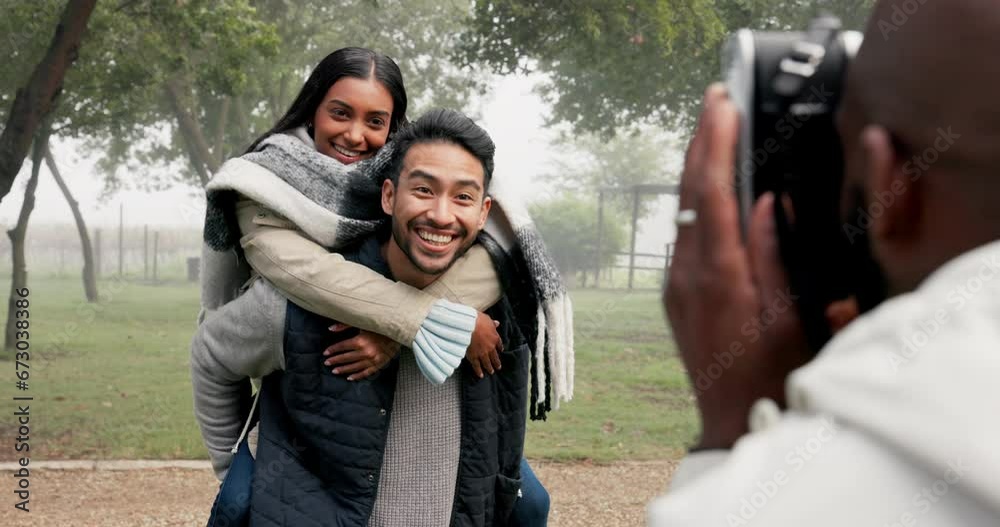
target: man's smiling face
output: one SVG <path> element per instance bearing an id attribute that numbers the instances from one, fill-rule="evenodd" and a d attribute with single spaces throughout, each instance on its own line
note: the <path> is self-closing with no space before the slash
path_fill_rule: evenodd
<path id="1" fill-rule="evenodd" d="M 398 281 L 411 282 L 406 277 L 425 283 L 430 283 L 449 268 L 473 243 L 484 225 L 491 206 L 491 198 L 485 196 L 483 164 L 460 145 L 445 141 L 434 141 L 416 144 L 407 150 L 396 186 L 389 180 L 384 181 L 382 199 L 383 210 L 392 217 L 392 238 L 387 249 L 387 258 Z"/>

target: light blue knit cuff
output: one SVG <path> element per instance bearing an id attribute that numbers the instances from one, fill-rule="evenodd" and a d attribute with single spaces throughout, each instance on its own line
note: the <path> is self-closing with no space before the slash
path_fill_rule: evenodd
<path id="1" fill-rule="evenodd" d="M 471 341 L 478 313 L 475 308 L 441 299 L 433 304 L 429 313 L 422 323 L 412 346 L 416 361 L 421 371 L 428 380 L 434 384 L 441 384 L 451 375 L 461 362 Z"/>

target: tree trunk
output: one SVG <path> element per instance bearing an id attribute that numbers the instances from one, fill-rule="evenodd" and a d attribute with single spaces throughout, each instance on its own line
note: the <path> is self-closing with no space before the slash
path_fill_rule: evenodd
<path id="1" fill-rule="evenodd" d="M 214 150 L 214 157 L 217 163 L 221 166 L 226 160 L 225 141 L 225 134 L 228 123 L 228 118 L 231 102 L 231 97 L 225 96 L 222 100 L 216 124 L 216 131 Z"/>
<path id="2" fill-rule="evenodd" d="M 7 232 L 11 241 L 12 251 L 12 274 L 11 289 L 8 304 L 8 312 L 5 339 L 5 350 L 14 350 L 17 340 L 17 333 L 24 330 L 16 327 L 18 320 L 16 313 L 20 308 L 17 304 L 17 300 L 22 300 L 24 296 L 18 295 L 17 291 L 27 287 L 27 276 L 25 252 L 25 240 L 28 221 L 35 204 L 35 192 L 37 185 L 41 166 L 47 146 L 49 132 L 47 124 L 43 124 L 35 141 L 32 158 L 33 165 L 31 175 L 27 185 L 23 204 L 15 227 Z"/>
<path id="3" fill-rule="evenodd" d="M 167 80 L 165 84 L 165 91 L 175 115 L 192 163 L 204 182 L 207 183 L 207 175 L 205 171 L 215 173 L 221 165 L 215 160 L 201 127 L 194 115 L 190 113 L 185 102 L 188 98 L 189 91 L 181 79 L 175 77 Z"/>
<path id="4" fill-rule="evenodd" d="M 289 86 L 289 76 L 286 74 L 282 74 L 281 77 L 276 111 L 279 119 L 284 115 L 287 108 L 287 94 Z"/>
<path id="5" fill-rule="evenodd" d="M 94 261 L 90 237 L 77 201 L 73 198 L 58 169 L 50 149 L 46 147 L 44 156 L 48 167 L 69 205 L 75 220 L 81 242 L 84 263 L 82 273 L 85 295 L 88 302 L 96 302 L 98 297 L 96 277 Z"/>
<path id="6" fill-rule="evenodd" d="M 55 99 L 61 90 L 66 71 L 75 60 L 87 24 L 97 0 L 69 0 L 58 24 L 48 50 L 33 72 L 26 85 L 18 90 L 0 139 L 0 198 L 5 197 L 12 187 L 33 139 L 43 119 L 53 107 Z"/>
<path id="7" fill-rule="evenodd" d="M 269 94 L 270 107 L 272 116 L 272 121 L 276 122 L 281 119 L 284 115 L 286 108 L 285 104 L 288 89 L 289 79 L 287 74 L 282 74 L 279 80 L 277 94 L 272 90 Z"/>
<path id="8" fill-rule="evenodd" d="M 185 147 L 185 151 L 188 157 L 191 166 L 199 177 L 202 187 L 206 187 L 210 179 L 210 177 L 203 163 L 198 158 L 196 155 L 190 139 L 187 135 L 182 133 L 181 137 L 184 142 Z"/>
<path id="9" fill-rule="evenodd" d="M 234 100 L 236 124 L 238 127 L 238 137 L 240 141 L 241 148 L 244 148 L 252 142 L 253 138 L 250 137 L 250 128 L 247 116 L 245 101 L 243 95 L 237 95 Z"/>

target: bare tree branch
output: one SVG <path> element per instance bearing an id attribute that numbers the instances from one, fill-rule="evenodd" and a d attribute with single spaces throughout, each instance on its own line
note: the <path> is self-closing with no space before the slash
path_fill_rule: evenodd
<path id="1" fill-rule="evenodd" d="M 85 295 L 88 302 L 96 302 L 98 298 L 98 293 L 96 281 L 96 269 L 94 261 L 91 242 L 87 228 L 78 203 L 73 197 L 60 172 L 48 144 L 45 144 L 44 155 L 45 161 L 55 181 L 59 187 L 70 207 L 76 224 L 81 242 L 81 248 L 84 262 L 82 272 Z"/>

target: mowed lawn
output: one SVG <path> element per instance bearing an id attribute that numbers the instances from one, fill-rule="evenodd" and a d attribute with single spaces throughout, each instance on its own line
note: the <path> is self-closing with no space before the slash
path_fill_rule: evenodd
<path id="1" fill-rule="evenodd" d="M 30 376 L 28 392 L 16 390 L 12 356 L 5 352 L 0 360 L 0 395 L 9 407 L 14 395 L 31 395 L 31 452 L 33 459 L 87 458 L 200 459 L 206 457 L 193 416 L 189 376 L 188 347 L 198 308 L 198 287 L 194 284 L 149 285 L 135 282 L 102 281 L 102 303 L 86 304 L 79 280 L 34 278 L 30 285 Z M 677 456 L 696 433 L 696 418 L 684 373 L 663 320 L 657 292 L 573 291 L 576 315 L 576 398 L 550 414 L 548 421 L 529 424 L 527 457 L 557 460 L 586 459 L 597 461 L 660 459 Z M 0 420 L 0 435 L 13 443 L 13 418 Z M 13 448 L 0 449 L 0 460 L 14 459 Z M 10 282 L 3 280 L 0 285 L 6 295 Z M 6 302 L 0 312 L 6 318 Z"/>

